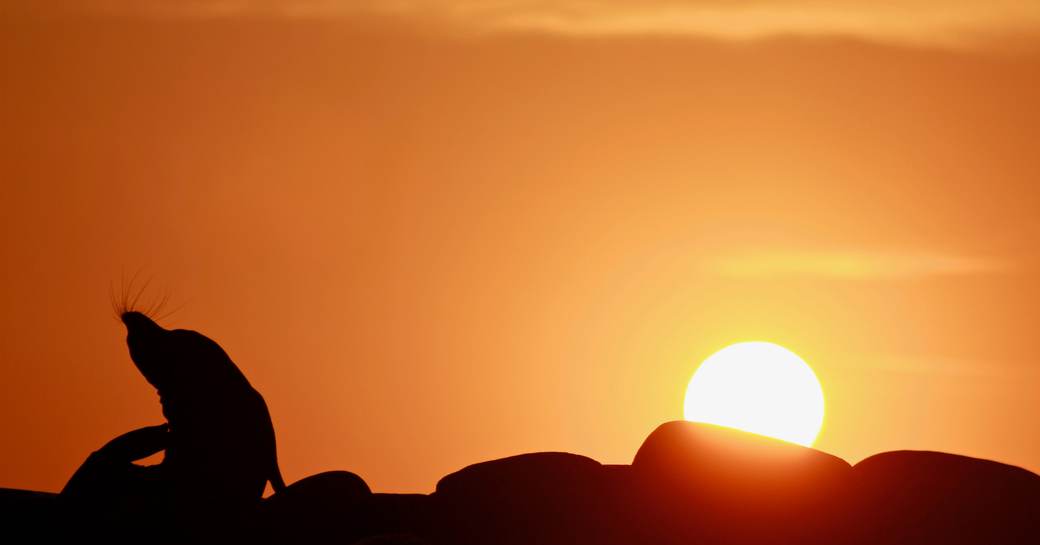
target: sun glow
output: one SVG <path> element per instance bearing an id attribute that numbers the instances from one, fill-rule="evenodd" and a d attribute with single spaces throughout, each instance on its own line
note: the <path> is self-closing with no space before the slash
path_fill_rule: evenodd
<path id="1" fill-rule="evenodd" d="M 812 445 L 821 429 L 824 415 L 824 399 L 821 385 L 810 367 L 798 355 L 776 344 L 765 342 L 745 342 L 729 346 L 711 355 L 698 367 L 687 388 L 684 406 L 684 416 L 686 420 L 725 426 L 808 446 Z"/>

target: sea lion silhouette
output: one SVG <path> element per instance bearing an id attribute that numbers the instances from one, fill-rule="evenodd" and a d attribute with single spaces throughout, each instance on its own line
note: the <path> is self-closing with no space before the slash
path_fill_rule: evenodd
<path id="1" fill-rule="evenodd" d="M 227 354 L 216 342 L 195 331 L 178 329 L 167 330 L 139 311 L 125 311 L 120 316 L 127 329 L 127 344 L 131 358 L 146 380 L 157 389 L 163 413 L 169 424 L 169 438 L 161 468 L 171 487 L 175 518 L 187 526 L 202 528 L 236 522 L 260 501 L 268 481 L 277 493 L 286 488 L 278 467 L 274 429 L 266 403 Z"/>

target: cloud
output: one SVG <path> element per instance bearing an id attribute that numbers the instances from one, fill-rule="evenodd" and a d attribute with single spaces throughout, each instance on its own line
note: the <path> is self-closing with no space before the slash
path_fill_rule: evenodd
<path id="1" fill-rule="evenodd" d="M 869 357 L 869 367 L 865 367 L 866 372 L 878 372 L 895 375 L 925 377 L 933 379 L 939 377 L 978 379 L 995 379 L 1009 381 L 1028 379 L 1033 380 L 1040 378 L 1040 370 L 1025 361 L 1005 361 L 989 359 L 980 359 L 960 358 L 938 355 L 878 354 Z"/>
<path id="2" fill-rule="evenodd" d="M 1012 267 L 1006 262 L 989 258 L 941 255 L 911 254 L 880 254 L 845 252 L 764 252 L 729 255 L 707 259 L 702 264 L 706 272 L 724 277 L 737 278 L 776 277 L 792 277 L 796 276 L 859 279 L 903 278 L 918 277 L 989 274 L 1009 271 Z"/>
<path id="3" fill-rule="evenodd" d="M 899 2 L 880 2 L 869 0 L 476 0 L 81 0 L 87 8 L 111 12 L 131 12 L 162 17 L 218 17 L 239 14 L 256 14 L 292 17 L 338 17 L 365 14 L 378 14 L 437 21 L 479 31 L 525 30 L 572 35 L 685 35 L 735 39 L 748 39 L 782 35 L 843 35 L 883 41 L 941 43 L 949 45 L 966 44 L 994 34 L 1028 34 L 1040 31 L 1040 3 L 1017 0 L 906 0 Z"/>

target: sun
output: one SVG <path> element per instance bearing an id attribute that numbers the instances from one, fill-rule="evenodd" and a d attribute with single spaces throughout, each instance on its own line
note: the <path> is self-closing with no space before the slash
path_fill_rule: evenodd
<path id="1" fill-rule="evenodd" d="M 821 384 L 807 363 L 790 350 L 769 342 L 743 342 L 728 346 L 706 358 L 695 372 L 687 388 L 684 406 L 684 416 L 686 420 L 730 427 L 807 446 L 812 446 L 822 426 L 824 415 L 824 399 Z"/>

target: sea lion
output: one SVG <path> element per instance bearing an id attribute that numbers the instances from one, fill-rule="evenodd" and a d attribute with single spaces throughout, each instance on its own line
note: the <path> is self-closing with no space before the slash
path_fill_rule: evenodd
<path id="1" fill-rule="evenodd" d="M 137 539 L 146 534 L 153 542 L 209 542 L 240 535 L 256 514 L 268 481 L 277 493 L 286 488 L 278 467 L 274 429 L 266 403 L 218 343 L 195 331 L 163 328 L 143 312 L 125 309 L 119 315 L 127 330 L 127 346 L 132 360 L 147 381 L 156 388 L 167 423 L 131 431 L 114 439 L 90 455 L 64 487 L 60 496 L 67 515 L 83 535 L 104 535 L 117 541 Z M 165 450 L 163 461 L 159 465 L 145 466 L 132 463 Z"/>
<path id="2" fill-rule="evenodd" d="M 226 353 L 216 342 L 195 331 L 179 329 L 167 330 L 141 312 L 127 311 L 120 316 L 127 329 L 127 343 L 131 358 L 146 380 L 157 389 L 163 413 L 169 424 L 169 441 L 160 467 L 171 484 L 178 517 L 188 524 L 220 524 L 225 517 L 236 517 L 259 502 L 268 481 L 276 492 L 286 488 L 278 467 L 274 429 L 266 403 Z"/>

